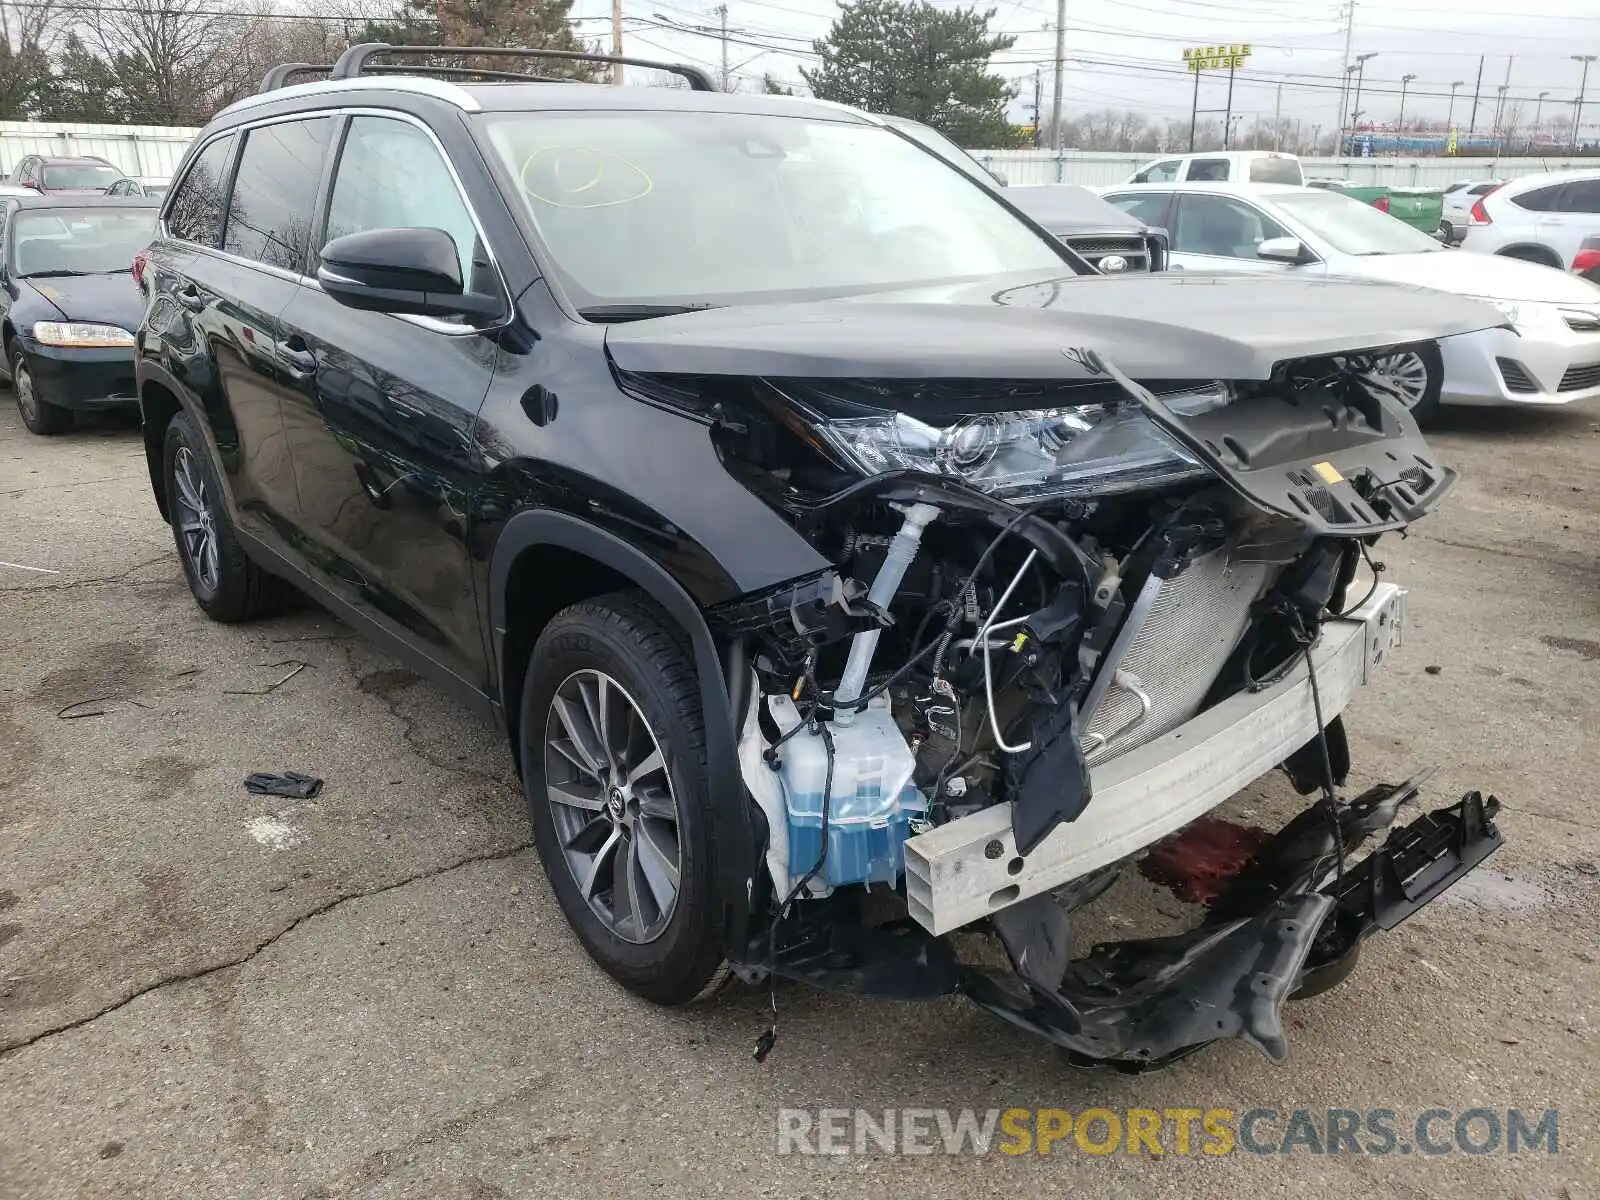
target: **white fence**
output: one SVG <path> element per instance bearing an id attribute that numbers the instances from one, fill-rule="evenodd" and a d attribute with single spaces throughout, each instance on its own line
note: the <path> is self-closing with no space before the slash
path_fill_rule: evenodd
<path id="1" fill-rule="evenodd" d="M 107 159 L 129 176 L 171 176 L 198 129 L 190 128 L 0 121 L 0 171 L 8 175 L 20 159 L 31 154 L 64 156 L 91 155 Z"/>
<path id="2" fill-rule="evenodd" d="M 1582 157 L 1426 158 L 1306 158 L 1301 161 L 1307 176 L 1345 179 L 1355 184 L 1440 187 L 1457 180 L 1508 178 L 1571 167 L 1589 168 L 1600 167 L 1600 158 L 1591 155 Z M 1013 185 L 1069 183 L 1097 186 L 1123 183 L 1140 167 L 1163 155 L 1064 150 L 1059 156 L 1047 150 L 974 151 L 974 157 L 1004 174 Z"/>
<path id="3" fill-rule="evenodd" d="M 96 155 L 111 161 L 130 176 L 170 176 L 198 130 L 185 128 L 0 121 L 0 172 L 9 173 L 20 158 L 33 153 L 60 155 Z M 1461 178 L 1505 178 L 1571 166 L 1600 168 L 1600 160 L 1593 156 L 1572 159 L 1552 156 L 1543 158 L 1304 158 L 1307 175 L 1343 178 L 1358 184 L 1388 184 L 1398 186 L 1440 186 Z M 975 152 L 978 159 L 1004 173 L 1012 184 L 1025 185 L 1064 182 L 1095 186 L 1121 183 L 1155 155 L 1088 151 L 1000 150 Z"/>

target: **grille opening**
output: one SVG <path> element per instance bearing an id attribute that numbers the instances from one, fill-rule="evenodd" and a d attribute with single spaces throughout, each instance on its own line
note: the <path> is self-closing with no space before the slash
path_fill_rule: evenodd
<path id="1" fill-rule="evenodd" d="M 1520 363 L 1504 357 L 1497 357 L 1496 362 L 1508 391 L 1514 393 L 1537 393 L 1537 387 Z"/>
<path id="2" fill-rule="evenodd" d="M 1558 391 L 1565 392 L 1585 389 L 1600 386 L 1600 363 L 1569 367 L 1564 374 L 1558 386 Z"/>

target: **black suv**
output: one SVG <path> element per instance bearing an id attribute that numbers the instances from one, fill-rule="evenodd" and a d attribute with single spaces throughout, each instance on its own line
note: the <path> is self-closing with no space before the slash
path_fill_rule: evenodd
<path id="1" fill-rule="evenodd" d="M 721 94 L 694 68 L 665 67 L 684 88 L 544 82 L 495 65 L 550 52 L 359 46 L 330 68 L 284 68 L 206 127 L 182 164 L 139 276 L 148 301 L 136 356 L 150 478 L 198 605 L 224 623 L 263 614 L 286 579 L 504 724 L 525 784 L 538 850 L 564 913 L 595 960 L 633 991 L 667 1004 L 709 995 L 734 972 L 909 997 L 961 991 L 1088 1061 L 1159 1062 L 1216 1038 L 1240 1036 L 1281 1058 L 1280 1004 L 1343 977 L 1366 935 L 1436 895 L 1495 847 L 1494 800 L 1471 795 L 1401 831 L 1361 866 L 1333 872 L 1417 790 L 1414 782 L 1340 800 L 1348 754 L 1338 713 L 1387 654 L 1402 625 L 1404 589 L 1356 576 L 1369 543 L 1426 513 L 1453 483 L 1383 379 L 1387 355 L 1502 321 L 1479 303 L 1365 284 L 1266 277 L 1102 276 L 996 193 L 870 115 L 796 98 Z M 1060 924 L 1138 855 L 1279 762 L 1315 804 L 1255 856 L 1188 935 L 1107 947 L 1068 965 Z M 1021 970 L 1009 983 L 956 959 L 949 932 L 997 934 Z M 392 60 L 420 53 L 465 64 L 407 75 Z M 329 78 L 279 87 L 294 72 Z"/>

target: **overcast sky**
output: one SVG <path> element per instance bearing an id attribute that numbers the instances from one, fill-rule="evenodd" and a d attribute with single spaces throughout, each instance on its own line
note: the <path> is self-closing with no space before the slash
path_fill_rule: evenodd
<path id="1" fill-rule="evenodd" d="M 1187 117 L 1194 79 L 1182 68 L 1184 47 L 1249 42 L 1254 54 L 1235 80 L 1233 111 L 1269 119 L 1280 99 L 1283 116 L 1330 128 L 1338 117 L 1346 23 L 1337 0 L 1067 0 L 1064 109 L 1132 107 L 1152 117 Z M 1492 123 L 1499 87 L 1509 79 L 1507 98 L 1524 100 L 1522 124 L 1531 122 L 1539 93 L 1547 91 L 1542 116 L 1570 122 L 1582 68 L 1572 54 L 1600 52 L 1600 0 L 1531 0 L 1519 11 L 1512 0 L 1408 0 L 1382 5 L 1367 0 L 1356 8 L 1352 54 L 1378 54 L 1366 64 L 1360 105 L 1369 120 L 1391 121 L 1398 115 L 1402 76 L 1415 75 L 1407 87 L 1406 119 L 1446 118 L 1452 82 L 1460 81 L 1453 119 L 1466 129 L 1481 54 L 1484 58 L 1476 127 L 1482 132 Z M 756 87 L 763 72 L 796 84 L 813 39 L 826 33 L 837 7 L 829 0 L 728 0 L 729 66 L 744 87 Z M 718 26 L 714 0 L 623 0 L 628 53 L 665 56 L 719 68 L 722 49 L 717 38 L 661 28 L 660 24 Z M 1054 0 L 997 0 L 993 29 L 1017 35 L 1016 47 L 995 57 L 994 68 L 1022 90 L 1012 114 L 1026 120 L 1038 69 L 1046 108 L 1051 103 Z M 609 38 L 609 0 L 576 0 L 572 11 L 584 36 Z M 1591 66 L 1584 117 L 1585 132 L 1600 131 L 1600 66 Z M 1200 108 L 1223 108 L 1227 85 L 1224 72 L 1203 77 Z M 958 7 L 952 0 L 934 0 L 941 7 Z"/>

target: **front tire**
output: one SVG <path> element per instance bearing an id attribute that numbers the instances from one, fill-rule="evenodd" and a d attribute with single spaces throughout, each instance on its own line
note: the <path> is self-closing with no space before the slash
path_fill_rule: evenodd
<path id="1" fill-rule="evenodd" d="M 24 426 L 32 433 L 43 437 L 70 431 L 74 424 L 74 412 L 45 400 L 41 394 L 20 346 L 13 342 L 9 349 L 9 359 L 14 399 Z"/>
<path id="2" fill-rule="evenodd" d="M 1419 425 L 1431 422 L 1439 413 L 1444 372 L 1441 353 L 1437 344 L 1420 344 L 1400 348 L 1389 354 L 1374 357 L 1372 361 L 1373 371 L 1406 397 L 1406 406 Z"/>
<path id="3" fill-rule="evenodd" d="M 221 484 L 198 426 L 187 413 L 179 413 L 167 427 L 164 442 L 163 471 L 172 531 L 182 566 L 196 604 L 212 619 L 221 623 L 239 623 L 263 615 L 272 607 L 273 579 L 246 555 L 234 531 L 223 498 Z"/>
<path id="4" fill-rule="evenodd" d="M 550 620 L 534 648 L 523 688 L 519 733 L 523 776 L 537 850 L 562 911 L 592 959 L 625 988 L 658 1004 L 679 1005 L 715 994 L 728 977 L 714 913 L 705 739 L 697 678 L 686 651 L 657 610 L 635 593 L 617 593 L 570 606 Z"/>

